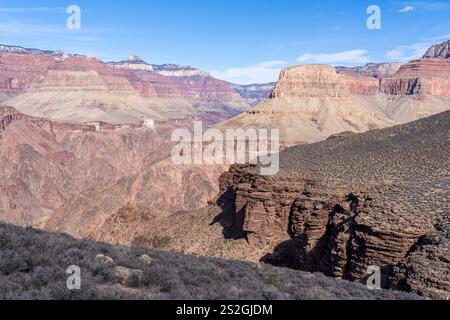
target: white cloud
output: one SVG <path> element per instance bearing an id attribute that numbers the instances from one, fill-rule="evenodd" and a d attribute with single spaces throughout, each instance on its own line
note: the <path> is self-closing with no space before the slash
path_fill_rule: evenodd
<path id="1" fill-rule="evenodd" d="M 406 13 L 414 11 L 414 7 L 412 6 L 406 6 L 397 12 L 402 13 Z"/>
<path id="2" fill-rule="evenodd" d="M 266 83 L 275 81 L 278 79 L 281 68 L 288 63 L 285 61 L 265 61 L 267 62 L 262 62 L 254 66 L 234 68 L 230 68 L 222 71 L 211 71 L 211 73 L 214 77 L 230 82 L 245 85 L 257 83 Z"/>
<path id="3" fill-rule="evenodd" d="M 430 44 L 424 43 L 417 43 L 417 44 L 398 46 L 391 50 L 386 52 L 385 57 L 391 61 L 402 62 L 407 62 L 416 59 L 420 58 L 423 56 L 430 46 Z"/>
<path id="4" fill-rule="evenodd" d="M 368 51 L 364 50 L 353 50 L 349 51 L 342 52 L 329 54 L 318 54 L 306 53 L 301 56 L 297 59 L 298 62 L 304 64 L 308 63 L 329 64 L 355 64 L 368 63 L 370 59 L 367 57 Z"/>

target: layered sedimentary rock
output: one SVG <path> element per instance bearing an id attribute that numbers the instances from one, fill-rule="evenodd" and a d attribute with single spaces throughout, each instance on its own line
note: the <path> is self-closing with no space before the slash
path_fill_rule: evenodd
<path id="1" fill-rule="evenodd" d="M 421 295 L 437 299 L 448 298 L 450 287 L 450 278 L 441 276 L 448 274 L 450 259 L 450 228 L 448 218 L 435 226 L 435 230 L 430 234 L 420 240 L 405 260 L 394 267 L 391 279 L 393 286 L 401 290 L 417 292 Z"/>
<path id="2" fill-rule="evenodd" d="M 80 238 L 89 238 L 117 244 L 130 245 L 138 242 L 140 237 L 155 231 L 155 226 L 162 225 L 159 221 L 173 214 L 176 218 L 178 212 L 191 212 L 202 208 L 219 193 L 218 181 L 221 174 L 226 170 L 225 166 L 205 166 L 175 165 L 170 158 L 147 166 L 132 175 L 125 174 L 115 183 L 105 188 L 88 188 L 67 200 L 42 226 L 46 230 L 58 232 L 64 232 Z"/>
<path id="3" fill-rule="evenodd" d="M 404 123 L 432 115 L 450 109 L 450 59 L 423 58 L 425 59 L 412 61 L 402 66 L 397 73 L 390 77 L 381 80 L 380 85 L 380 90 L 385 96 L 385 101 L 381 106 L 385 111 L 386 114 L 398 123 Z"/>
<path id="4" fill-rule="evenodd" d="M 119 62 L 111 62 L 107 64 L 114 66 L 112 67 L 114 67 L 126 69 L 137 70 L 150 71 L 154 71 L 153 67 L 151 65 L 147 63 L 141 58 L 137 56 L 129 56 L 127 59 Z"/>
<path id="5" fill-rule="evenodd" d="M 356 76 L 371 77 L 379 79 L 385 78 L 393 75 L 399 70 L 402 65 L 401 63 L 369 63 L 364 66 L 356 67 L 336 67 L 337 73 L 344 74 L 352 76 Z"/>
<path id="6" fill-rule="evenodd" d="M 42 50 L 38 49 L 26 48 L 19 46 L 1 45 L 0 43 L 0 53 L 6 53 L 27 54 L 39 54 L 54 55 L 58 55 L 62 54 L 61 52 L 48 50 Z"/>
<path id="7" fill-rule="evenodd" d="M 253 107 L 255 106 L 264 100 L 270 98 L 272 91 L 275 87 L 276 83 L 268 83 L 266 84 L 254 84 L 248 85 L 230 84 L 241 96 L 249 105 Z"/>
<path id="8" fill-rule="evenodd" d="M 381 268 L 383 286 L 405 289 L 430 297 L 448 299 L 450 295 L 449 276 L 450 261 L 448 257 L 448 212 L 450 176 L 448 159 L 450 159 L 448 124 L 450 120 L 450 111 L 405 125 L 344 138 L 337 138 L 316 144 L 295 147 L 282 152 L 280 156 L 280 173 L 272 177 L 259 176 L 257 167 L 234 167 L 220 178 L 222 191 L 233 195 L 234 226 L 245 233 L 250 245 L 250 250 L 268 253 L 262 260 L 279 265 L 311 271 L 320 271 L 328 275 L 355 281 L 365 281 L 370 274 L 367 269 L 373 266 Z"/>
<path id="9" fill-rule="evenodd" d="M 443 43 L 434 45 L 430 47 L 423 57 L 425 59 L 432 58 L 436 58 L 449 59 L 450 57 L 450 40 L 448 40 L 444 42 Z"/>
<path id="10" fill-rule="evenodd" d="M 399 122 L 405 122 L 417 119 L 422 116 L 427 116 L 437 112 L 441 112 L 449 108 L 450 102 L 450 60 L 448 57 L 448 46 L 449 40 L 439 45 L 432 46 L 427 52 L 421 60 L 414 60 L 402 66 L 397 73 L 382 80 L 380 84 L 380 91 L 390 97 L 395 103 L 389 110 L 394 118 L 398 118 Z M 404 97 L 411 97 L 414 98 L 404 103 L 395 102 Z M 405 114 L 410 113 L 409 117 Z"/>
<path id="11" fill-rule="evenodd" d="M 207 72 L 194 68 L 190 66 L 186 66 L 171 64 L 163 64 L 161 65 L 153 65 L 154 70 L 157 74 L 170 77 L 200 77 L 209 76 L 211 75 Z"/>
<path id="12" fill-rule="evenodd" d="M 155 88 L 157 96 L 162 98 L 175 97 L 182 97 L 199 104 L 220 103 L 224 106 L 228 105 L 230 109 L 235 108 L 237 109 L 245 107 L 245 104 L 237 92 L 226 82 L 214 78 L 207 72 L 187 66 L 182 66 L 173 64 L 153 65 L 148 64 L 138 57 L 133 56 L 126 61 L 118 63 L 110 63 L 110 65 L 136 71 L 135 74 L 140 80 L 152 83 Z M 152 66 L 150 70 L 141 66 Z"/>
<path id="13" fill-rule="evenodd" d="M 272 93 L 272 98 L 263 102 L 255 108 L 219 126 L 221 128 L 255 128 L 280 129 L 282 143 L 289 145 L 314 142 L 326 139 L 331 135 L 347 131 L 360 132 L 389 126 L 394 123 L 389 119 L 378 109 L 360 97 L 374 96 L 378 89 L 378 79 L 361 77 L 352 77 L 344 75 L 338 75 L 333 67 L 325 65 L 306 65 L 284 69 L 276 86 Z"/>
<path id="14" fill-rule="evenodd" d="M 194 73 L 181 68 L 176 69 L 165 66 L 153 66 L 134 56 L 122 62 L 106 64 L 94 58 L 50 52 L 7 47 L 0 54 L 0 97 L 4 103 L 32 116 L 44 117 L 54 120 L 79 123 L 91 121 L 103 121 L 115 124 L 128 123 L 137 123 L 148 118 L 155 119 L 173 118 L 214 117 L 222 121 L 238 114 L 247 107 L 246 103 L 228 83 L 216 79 L 198 70 Z M 169 75 L 168 70 L 174 71 Z"/>
<path id="15" fill-rule="evenodd" d="M 450 59 L 423 59 L 419 60 L 415 60 L 402 66 L 396 74 L 389 78 L 381 80 L 381 88 L 384 93 L 396 95 L 428 95 L 442 96 L 448 98 L 450 94 Z"/>
<path id="16" fill-rule="evenodd" d="M 101 123 L 94 123 L 86 125 L 59 123 L 40 118 L 34 118 L 20 113 L 13 109 L 1 107 L 0 112 L 0 161 L 2 168 L 0 175 L 2 182 L 0 189 L 0 220 L 20 225 L 45 226 L 54 231 L 65 231 L 77 236 L 87 236 L 117 210 L 129 203 L 134 203 L 149 208 L 155 215 L 162 216 L 182 210 L 193 210 L 205 205 L 218 191 L 217 183 L 219 175 L 226 169 L 175 166 L 168 157 L 174 144 L 170 139 L 174 129 L 193 126 L 190 121 L 158 122 L 151 128 L 141 123 L 137 125 L 113 125 Z M 190 192 L 185 194 L 186 187 Z"/>
<path id="17" fill-rule="evenodd" d="M 279 80 L 272 93 L 271 99 L 265 100 L 257 106 L 219 126 L 219 128 L 249 128 L 280 129 L 283 145 L 291 145 L 316 142 L 342 132 L 351 132 L 358 133 L 413 121 L 439 113 L 450 109 L 450 89 L 449 85 L 450 59 L 446 58 L 447 43 L 432 47 L 423 59 L 412 61 L 404 65 L 394 63 L 386 64 L 369 64 L 363 67 L 350 68 L 321 65 L 306 65 L 286 68 L 281 72 Z"/>
<path id="18" fill-rule="evenodd" d="M 54 63 L 54 57 L 47 55 L 24 55 L 8 54 L 0 53 L 0 90 L 8 96 L 16 95 L 25 91 L 28 87 L 31 81 L 36 78 L 44 75 L 51 64 Z"/>

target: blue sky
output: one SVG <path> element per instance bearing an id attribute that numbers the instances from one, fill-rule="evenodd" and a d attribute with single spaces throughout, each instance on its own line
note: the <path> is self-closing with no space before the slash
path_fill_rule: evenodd
<path id="1" fill-rule="evenodd" d="M 58 49 L 71 53 L 79 53 L 98 57 L 104 60 L 120 60 L 131 54 L 139 55 L 150 63 L 173 63 L 190 65 L 209 71 L 215 76 L 229 81 L 246 84 L 250 83 L 275 81 L 282 66 L 307 63 L 324 63 L 353 66 L 369 62 L 406 61 L 421 55 L 429 45 L 450 39 L 450 0 L 422 1 L 366 0 L 319 0 L 314 2 L 299 0 L 199 0 L 95 1 L 90 0 L 48 1 L 15 0 L 11 1 L 0 1 L 0 43 L 47 49 Z M 366 12 L 368 5 L 377 4 L 381 9 L 382 30 L 369 30 L 365 24 L 369 16 Z M 81 30 L 67 30 L 66 25 L 68 5 L 78 5 L 81 9 Z"/>

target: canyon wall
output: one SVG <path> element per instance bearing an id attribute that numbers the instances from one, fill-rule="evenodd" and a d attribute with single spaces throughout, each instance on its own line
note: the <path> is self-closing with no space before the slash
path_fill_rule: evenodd
<path id="1" fill-rule="evenodd" d="M 193 127 L 191 120 L 157 122 L 152 129 L 142 123 L 131 125 L 113 125 L 104 123 L 74 124 L 54 122 L 46 119 L 27 116 L 7 107 L 0 107 L 0 160 L 2 164 L 0 194 L 0 220 L 15 224 L 42 227 L 49 221 L 48 228 L 54 231 L 65 231 L 77 236 L 86 236 L 117 210 L 129 203 L 134 203 L 146 207 L 159 217 L 181 210 L 194 210 L 204 205 L 218 193 L 217 183 L 219 175 L 226 169 L 177 166 L 168 157 L 174 145 L 170 138 L 176 128 Z M 187 187 L 190 193 L 184 193 Z"/>

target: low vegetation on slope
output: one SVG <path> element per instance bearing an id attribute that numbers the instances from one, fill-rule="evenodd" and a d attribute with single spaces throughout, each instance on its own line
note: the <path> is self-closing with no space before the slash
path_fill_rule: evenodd
<path id="1" fill-rule="evenodd" d="M 407 294 L 381 290 L 371 291 L 360 285 L 344 281 L 339 281 L 323 276 L 267 266 L 261 266 L 240 262 L 190 256 L 137 248 L 115 247 L 97 242 L 76 240 L 66 235 L 47 233 L 31 229 L 25 229 L 0 223 L 0 299 L 414 299 L 415 297 Z M 67 290 L 67 267 L 77 265 L 81 270 L 81 290 Z"/>

